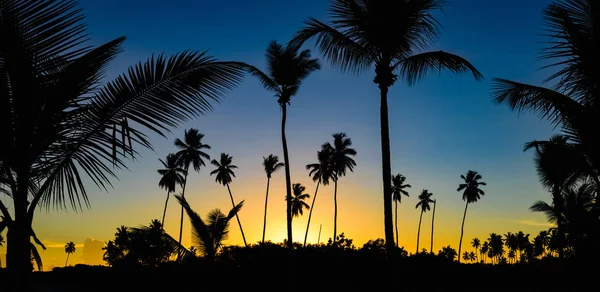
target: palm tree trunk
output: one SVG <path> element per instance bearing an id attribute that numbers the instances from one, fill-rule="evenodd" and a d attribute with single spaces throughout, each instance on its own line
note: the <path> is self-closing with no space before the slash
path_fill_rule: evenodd
<path id="1" fill-rule="evenodd" d="M 281 103 L 282 114 L 281 133 L 282 142 L 284 159 L 284 165 L 286 181 L 286 211 L 287 233 L 287 248 L 293 248 L 292 221 L 291 205 L 292 195 L 291 186 L 290 165 L 287 144 L 285 132 L 285 127 L 287 115 L 286 103 Z"/>
<path id="2" fill-rule="evenodd" d="M 16 188 L 10 188 L 13 194 L 14 212 L 14 220 L 7 231 L 6 238 L 7 247 L 6 245 L 6 267 L 17 277 L 13 277 L 14 282 L 8 281 L 16 287 L 23 285 L 27 285 L 28 278 L 33 269 L 31 261 L 30 239 L 31 221 L 28 215 L 28 200 L 27 202 L 29 180 L 28 176 L 17 172 L 17 184 Z"/>
<path id="3" fill-rule="evenodd" d="M 183 225 L 184 213 L 184 209 L 182 205 L 181 209 L 180 226 L 178 243 L 181 245 L 182 237 Z M 182 189 L 182 193 L 181 194 L 182 198 L 185 198 L 185 191 L 187 183 L 187 180 L 189 165 L 186 165 L 185 169 L 184 182 Z"/>
<path id="4" fill-rule="evenodd" d="M 241 223 L 241 222 L 237 213 L 236 212 L 236 216 L 235 214 L 241 232 L 245 247 L 247 244 L 243 230 Z M 232 204 L 232 205 L 235 209 L 235 203 L 230 189 L 229 184 L 226 184 L 230 197 Z"/>
<path id="5" fill-rule="evenodd" d="M 423 211 L 422 209 L 420 216 L 420 218 L 418 228 L 417 242 L 416 247 L 416 253 L 420 252 L 419 251 L 419 246 L 420 230 L 421 224 L 423 212 Z"/>
<path id="6" fill-rule="evenodd" d="M 463 217 L 461 228 L 461 232 L 459 244 L 459 251 L 458 249 L 459 256 L 460 254 L 462 245 L 462 242 L 464 230 L 464 224 L 466 216 L 468 204 L 468 202 L 467 201 L 464 212 Z M 458 257 L 458 262 L 460 262 L 460 256 Z"/>
<path id="7" fill-rule="evenodd" d="M 394 236 L 392 216 L 392 203 L 391 180 L 391 159 L 390 148 L 389 127 L 388 114 L 387 95 L 389 87 L 385 85 L 379 85 L 381 98 L 380 105 L 380 116 L 381 138 L 382 160 L 383 197 L 384 205 L 384 227 L 386 244 L 388 248 L 392 248 L 395 246 L 394 241 Z"/>
<path id="8" fill-rule="evenodd" d="M 558 218 L 557 223 L 558 246 L 558 253 L 560 259 L 564 259 L 564 245 L 565 241 L 563 221 Z M 558 213 L 562 215 L 563 214 L 562 205 L 563 207 L 563 202 L 561 194 L 561 190 L 559 186 L 554 186 L 552 193 L 553 200 L 553 204 L 557 210 Z"/>
<path id="9" fill-rule="evenodd" d="M 162 218 L 161 225 L 164 231 L 164 222 L 166 214 L 168 203 L 168 202 L 170 195 L 170 191 L 167 192 L 166 202 L 165 200 L 165 205 Z"/>
<path id="10" fill-rule="evenodd" d="M 304 241 L 303 246 L 306 246 L 307 238 L 308 233 L 311 220 L 312 213 L 314 209 L 314 204 L 316 200 L 317 195 L 319 186 L 321 181 L 321 179 L 320 178 L 316 186 L 315 193 L 313 200 L 310 207 L 308 219 L 307 226 L 305 234 L 305 238 Z"/>
<path id="11" fill-rule="evenodd" d="M 336 243 L 337 227 L 337 180 L 338 179 L 334 180 L 334 228 L 333 243 L 334 247 Z"/>
<path id="12" fill-rule="evenodd" d="M 434 200 L 434 204 L 432 218 L 432 226 L 431 239 L 430 252 L 433 253 L 434 234 L 434 226 L 435 216 L 436 204 L 436 200 Z"/>
<path id="13" fill-rule="evenodd" d="M 71 253 L 67 253 L 67 258 L 66 259 L 65 266 L 67 266 L 68 261 L 70 254 Z"/>
<path id="14" fill-rule="evenodd" d="M 395 241 L 396 246 L 397 248 L 399 244 L 398 235 L 398 213 L 397 209 L 398 205 L 397 201 L 394 201 L 395 209 L 395 216 L 394 214 L 395 220 L 394 218 L 395 224 L 395 236 L 396 234 Z"/>
<path id="15" fill-rule="evenodd" d="M 264 219 L 263 226 L 262 241 L 260 241 L 264 244 L 266 228 L 267 220 L 266 222 L 267 214 L 268 196 L 269 191 L 270 179 L 271 178 L 268 178 L 266 192 L 265 204 Z"/>

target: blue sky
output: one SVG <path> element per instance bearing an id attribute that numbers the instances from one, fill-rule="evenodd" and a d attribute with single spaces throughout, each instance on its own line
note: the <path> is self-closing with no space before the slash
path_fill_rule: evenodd
<path id="1" fill-rule="evenodd" d="M 539 186 L 530 153 L 522 153 L 523 144 L 531 140 L 548 138 L 554 130 L 548 123 L 531 114 L 517 115 L 503 105 L 495 105 L 490 100 L 490 79 L 498 77 L 540 85 L 546 74 L 537 70 L 543 65 L 535 59 L 541 47 L 542 9 L 550 1 L 540 0 L 475 1 L 454 0 L 437 16 L 443 27 L 441 37 L 431 49 L 447 51 L 461 55 L 473 63 L 486 78 L 479 83 L 470 76 L 456 76 L 448 72 L 434 73 L 416 86 L 409 87 L 399 81 L 389 92 L 389 109 L 393 173 L 403 173 L 413 186 L 410 197 L 401 210 L 401 244 L 413 247 L 418 213 L 414 208 L 415 198 L 423 188 L 432 191 L 439 201 L 436 217 L 441 244 L 457 246 L 463 203 L 456 191 L 461 175 L 472 169 L 480 172 L 488 184 L 484 199 L 469 209 L 465 238 L 522 230 L 533 233 L 545 227 L 545 218 L 526 209 L 536 200 L 549 198 L 546 192 Z M 83 213 L 40 211 L 35 224 L 39 236 L 50 242 L 83 241 L 88 237 L 108 241 L 117 226 L 145 224 L 161 215 L 165 193 L 157 187 L 158 159 L 175 150 L 171 141 L 183 135 L 183 129 L 195 127 L 206 134 L 205 142 L 212 146 L 211 156 L 216 157 L 222 152 L 230 153 L 239 167 L 232 189 L 236 198 L 246 200 L 246 213 L 239 214 L 251 224 L 261 221 L 265 179 L 261 166 L 262 157 L 271 153 L 282 156 L 279 132 L 280 111 L 275 99 L 254 79 L 248 77 L 207 115 L 174 129 L 167 139 L 151 136 L 155 151 L 143 150 L 141 160 L 129 164 L 130 170 L 119 171 L 119 180 L 108 194 L 90 185 L 92 209 Z M 241 61 L 264 68 L 264 51 L 270 41 L 287 42 L 309 16 L 325 20 L 328 1 L 305 0 L 271 1 L 189 1 L 87 0 L 80 3 L 85 12 L 92 43 L 99 44 L 123 35 L 127 36 L 125 50 L 109 68 L 107 79 L 111 79 L 130 65 L 156 53 L 173 54 L 187 49 L 206 50 L 219 59 Z M 287 130 L 293 182 L 302 182 L 312 196 L 314 187 L 303 166 L 316 160 L 316 150 L 336 132 L 347 132 L 358 152 L 356 171 L 340 181 L 341 218 L 338 228 L 359 241 L 383 236 L 383 223 L 381 189 L 381 161 L 379 127 L 379 94 L 371 71 L 359 76 L 343 75 L 323 61 L 323 69 L 310 76 L 291 103 Z M 201 215 L 216 207 L 226 210 L 229 206 L 227 192 L 216 184 L 206 168 L 199 174 L 190 174 L 190 202 Z M 269 219 L 275 231 L 272 240 L 279 241 L 284 225 L 283 193 L 275 191 Z M 321 223 L 324 233 L 331 229 L 331 210 L 316 211 L 316 231 Z M 177 231 L 178 209 L 171 200 L 170 215 L 166 226 L 174 235 Z M 284 178 L 282 173 L 275 176 L 272 188 L 283 191 Z M 259 240 L 259 223 L 247 234 L 251 242 Z M 332 187 L 323 188 L 323 209 L 330 201 Z M 299 239 L 306 218 L 301 218 L 295 231 Z M 239 243 L 239 236 L 234 228 L 230 238 L 231 243 Z M 320 57 L 319 52 L 313 49 L 313 56 Z M 429 230 L 420 237 L 428 238 Z M 310 43 L 305 48 L 314 49 Z"/>

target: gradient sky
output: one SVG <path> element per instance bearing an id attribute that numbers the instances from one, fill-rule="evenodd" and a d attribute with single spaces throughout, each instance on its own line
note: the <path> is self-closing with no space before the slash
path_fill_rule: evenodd
<path id="1" fill-rule="evenodd" d="M 435 250 L 447 245 L 457 248 L 464 203 L 456 189 L 468 169 L 479 171 L 488 185 L 482 200 L 469 207 L 465 226 L 464 245 L 468 246 L 473 237 L 487 239 L 489 234 L 522 231 L 533 235 L 549 226 L 542 215 L 529 212 L 528 207 L 536 200 L 550 198 L 538 182 L 530 153 L 522 153 L 523 144 L 531 140 L 548 138 L 554 130 L 547 122 L 529 114 L 520 115 L 490 101 L 490 80 L 495 76 L 538 85 L 547 74 L 537 70 L 542 64 L 535 59 L 541 47 L 541 12 L 548 0 L 502 0 L 486 1 L 454 0 L 438 15 L 443 27 L 441 38 L 431 49 L 457 53 L 472 62 L 487 79 L 478 83 L 470 76 L 456 76 L 450 73 L 432 74 L 417 86 L 409 87 L 399 82 L 389 92 L 389 102 L 392 172 L 404 174 L 411 185 L 410 196 L 399 207 L 399 241 L 410 253 L 415 251 L 419 210 L 415 210 L 416 198 L 422 189 L 429 189 L 437 200 Z M 92 208 L 83 212 L 38 210 L 34 223 L 37 235 L 50 247 L 42 254 L 46 268 L 65 264 L 64 243 L 73 240 L 79 249 L 69 262 L 100 263 L 99 241 L 109 241 L 119 225 L 137 226 L 161 217 L 166 192 L 158 188 L 158 159 L 175 150 L 172 139 L 183 136 L 183 130 L 194 126 L 206 135 L 204 142 L 212 146 L 209 154 L 215 158 L 222 152 L 229 153 L 239 168 L 231 187 L 235 201 L 246 200 L 240 216 L 248 242 L 255 243 L 261 238 L 266 177 L 262 169 L 262 157 L 272 153 L 282 157 L 280 134 L 280 112 L 276 99 L 251 77 L 247 77 L 214 111 L 173 131 L 167 139 L 151 135 L 155 151 L 141 150 L 141 159 L 128 164 L 129 170 L 118 171 L 119 179 L 107 194 L 88 182 Z M 264 51 L 270 41 L 287 42 L 309 16 L 325 20 L 328 0 L 296 0 L 146 1 L 81 0 L 93 44 L 99 44 L 123 35 L 128 36 L 124 51 L 110 67 L 107 78 L 111 79 L 131 65 L 155 53 L 172 54 L 186 49 L 207 50 L 218 59 L 242 61 L 264 68 Z M 323 61 L 324 68 L 307 79 L 289 107 L 287 132 L 292 181 L 304 184 L 312 198 L 315 186 L 305 170 L 305 165 L 316 161 L 316 150 L 336 132 L 346 132 L 358 153 L 356 171 L 339 180 L 338 199 L 339 209 L 338 232 L 343 232 L 359 246 L 368 240 L 384 237 L 378 89 L 372 81 L 374 72 L 358 76 L 342 75 Z M 203 215 L 215 207 L 227 211 L 231 206 L 226 188 L 215 183 L 209 167 L 190 175 L 186 196 L 195 210 Z M 273 176 L 270 193 L 267 239 L 280 242 L 285 236 L 284 175 L 282 171 Z M 320 187 L 308 240 L 315 243 L 322 223 L 321 241 L 326 241 L 333 233 L 333 186 Z M 165 224 L 166 231 L 175 237 L 178 233 L 179 207 L 171 199 Z M 420 247 L 430 248 L 431 212 L 423 216 Z M 294 241 L 302 241 L 307 219 L 307 215 L 294 220 Z M 241 234 L 233 224 L 227 244 L 241 244 Z M 191 245 L 189 222 L 185 217 L 184 244 Z M 87 256 L 82 256 L 85 242 Z M 311 42 L 305 48 L 313 49 Z"/>

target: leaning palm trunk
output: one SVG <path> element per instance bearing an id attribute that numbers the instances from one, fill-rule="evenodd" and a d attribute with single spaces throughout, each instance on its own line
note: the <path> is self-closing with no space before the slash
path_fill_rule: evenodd
<path id="1" fill-rule="evenodd" d="M 179 237 L 178 241 L 179 245 L 181 245 L 182 237 L 183 226 L 184 210 L 183 206 L 182 205 L 181 211 L 180 224 Z M 185 188 L 186 190 L 188 171 L 189 165 L 186 165 L 185 171 L 184 182 L 182 189 L 182 193 L 181 194 L 182 198 L 185 198 Z"/>
<path id="2" fill-rule="evenodd" d="M 384 203 L 384 218 L 385 240 L 387 247 L 394 247 L 394 236 L 392 216 L 392 193 L 390 181 L 391 181 L 391 159 L 390 148 L 389 129 L 387 95 L 389 87 L 385 85 L 379 84 L 381 98 L 380 111 L 381 140 L 382 160 L 383 197 Z"/>
<path id="3" fill-rule="evenodd" d="M 291 186 L 290 166 L 285 131 L 285 127 L 287 115 L 286 108 L 286 103 L 282 104 L 281 103 L 282 115 L 281 133 L 283 150 L 284 160 L 284 165 L 286 181 L 286 211 L 287 233 L 287 245 L 290 250 L 293 246 L 292 227 L 292 220 L 291 203 L 292 199 Z"/>
<path id="4" fill-rule="evenodd" d="M 65 262 L 65 266 L 69 265 L 68 264 L 68 262 L 70 254 L 68 253 L 67 252 L 67 257 Z"/>
<path id="5" fill-rule="evenodd" d="M 420 234 L 420 230 L 422 219 L 423 211 L 422 209 L 420 216 L 420 218 L 418 227 L 418 231 L 416 247 L 416 253 L 420 252 L 419 251 L 419 244 Z"/>
<path id="6" fill-rule="evenodd" d="M 164 224 L 167 208 L 170 195 L 170 190 L 169 192 L 168 190 L 167 195 L 164 208 L 161 224 L 161 225 L 164 230 Z"/>
<path id="7" fill-rule="evenodd" d="M 263 227 L 262 240 L 261 242 L 264 244 L 265 238 L 266 227 L 267 221 L 267 215 L 268 197 L 270 181 L 270 177 L 268 177 L 266 192 L 265 204 L 264 217 Z"/>
<path id="8" fill-rule="evenodd" d="M 464 212 L 463 217 L 461 228 L 461 233 L 459 243 L 458 255 L 459 254 L 458 258 L 458 262 L 460 262 L 460 258 L 462 243 L 463 236 L 464 230 L 464 225 L 467 211 L 468 203 L 467 201 Z"/>
<path id="9" fill-rule="evenodd" d="M 303 246 L 306 246 L 307 238 L 310 224 L 311 220 L 312 213 L 314 209 L 314 204 L 316 200 L 317 195 L 319 186 L 321 181 L 321 179 L 320 178 L 316 186 L 315 193 L 313 200 L 310 207 L 308 219 L 307 226 L 305 234 L 305 238 L 304 241 Z"/>
<path id="10" fill-rule="evenodd" d="M 333 242 L 334 247 L 336 243 L 337 227 L 337 179 L 335 179 L 334 182 L 334 227 Z"/>
<path id="11" fill-rule="evenodd" d="M 434 200 L 434 204 L 432 216 L 432 227 L 430 248 L 430 252 L 433 253 L 434 235 L 434 228 L 435 216 L 436 204 L 436 200 Z"/>
<path id="12" fill-rule="evenodd" d="M 235 215 L 239 226 L 240 228 L 241 233 L 244 243 L 245 246 L 247 246 L 247 244 L 243 230 L 241 223 L 241 222 L 237 213 Z M 232 204 L 233 208 L 237 207 L 236 206 L 230 189 L 229 184 L 226 184 L 230 197 Z"/>
<path id="13" fill-rule="evenodd" d="M 398 235 L 398 205 L 397 201 L 394 202 L 395 208 L 395 216 L 394 214 L 395 220 L 395 231 L 396 239 L 395 243 L 397 248 L 399 244 Z"/>

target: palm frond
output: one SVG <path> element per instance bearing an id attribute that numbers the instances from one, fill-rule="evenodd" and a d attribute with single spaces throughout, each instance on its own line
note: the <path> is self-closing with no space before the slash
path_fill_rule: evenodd
<path id="1" fill-rule="evenodd" d="M 33 243 L 29 243 L 30 245 L 29 250 L 30 248 L 31 254 L 31 258 L 32 260 L 36 265 L 38 269 L 38 271 L 43 271 L 43 263 L 40 255 L 39 252 L 36 247 Z"/>
<path id="2" fill-rule="evenodd" d="M 253 76 L 257 78 L 264 88 L 270 91 L 276 91 L 278 86 L 276 82 L 274 81 L 266 74 L 259 69 L 254 66 L 250 65 L 246 65 L 245 69 Z"/>
<path id="3" fill-rule="evenodd" d="M 207 226 L 201 218 L 189 205 L 185 198 L 178 195 L 174 195 L 176 199 L 179 203 L 185 210 L 188 215 L 190 222 L 192 226 L 192 230 L 193 240 L 195 245 L 199 246 L 200 250 L 206 254 L 214 254 L 215 248 L 213 245 L 212 237 L 208 230 Z"/>
<path id="4" fill-rule="evenodd" d="M 471 72 L 476 80 L 482 80 L 483 76 L 472 64 L 462 57 L 449 53 L 441 51 L 437 51 L 433 52 L 427 52 L 411 56 L 403 59 L 393 67 L 399 67 L 400 75 L 404 77 L 406 81 L 409 85 L 413 85 L 417 82 L 425 78 L 428 72 L 433 71 L 437 71 L 448 70 L 457 74 Z"/>
<path id="5" fill-rule="evenodd" d="M 299 31 L 289 43 L 289 45 L 298 47 L 311 38 L 316 38 L 316 45 L 321 52 L 330 62 L 333 66 L 340 69 L 344 72 L 360 73 L 370 68 L 375 60 L 375 56 L 353 40 L 347 35 L 313 18 L 311 18 L 305 22 L 305 28 Z"/>
<path id="6" fill-rule="evenodd" d="M 529 209 L 534 212 L 541 212 L 545 214 L 549 223 L 556 223 L 560 215 L 558 213 L 556 209 L 552 206 L 543 201 L 536 201 Z"/>
<path id="7" fill-rule="evenodd" d="M 494 78 L 492 82 L 492 97 L 494 102 L 499 104 L 503 103 L 508 105 L 511 110 L 515 110 L 519 112 L 530 111 L 539 115 L 543 118 L 550 120 L 553 124 L 557 125 L 560 123 L 569 125 L 570 119 L 580 116 L 583 111 L 582 105 L 569 97 L 553 90 L 498 78 Z"/>

